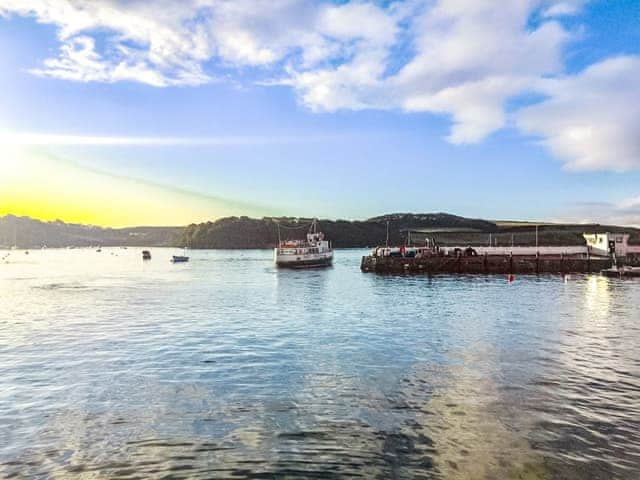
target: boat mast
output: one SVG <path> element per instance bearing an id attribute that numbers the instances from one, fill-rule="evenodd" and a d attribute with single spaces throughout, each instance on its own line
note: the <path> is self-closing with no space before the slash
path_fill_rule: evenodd
<path id="1" fill-rule="evenodd" d="M 387 219 L 386 226 L 386 248 L 390 247 L 389 246 L 389 222 Z"/>

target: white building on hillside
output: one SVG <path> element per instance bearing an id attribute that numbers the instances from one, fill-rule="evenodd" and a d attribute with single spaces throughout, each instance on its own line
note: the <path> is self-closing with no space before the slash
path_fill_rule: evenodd
<path id="1" fill-rule="evenodd" d="M 608 255 L 610 251 L 614 250 L 616 255 L 624 257 L 630 254 L 640 254 L 640 246 L 630 245 L 628 243 L 630 235 L 623 233 L 607 233 L 583 234 L 590 252 L 595 255 Z"/>

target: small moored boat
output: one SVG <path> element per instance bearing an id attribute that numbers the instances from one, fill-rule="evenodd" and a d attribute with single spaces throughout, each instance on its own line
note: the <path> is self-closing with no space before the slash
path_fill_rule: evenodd
<path id="1" fill-rule="evenodd" d="M 279 239 L 278 245 L 275 249 L 274 254 L 275 262 L 278 267 L 297 268 L 309 268 L 330 266 L 332 264 L 333 252 L 330 242 L 324 239 L 324 233 L 317 231 L 317 221 L 314 219 L 306 236 L 306 240 L 287 240 L 283 241 Z"/>
<path id="2" fill-rule="evenodd" d="M 171 262 L 174 263 L 182 263 L 187 262 L 189 261 L 189 257 L 186 254 L 186 246 L 184 249 L 184 255 L 176 255 L 172 256 Z"/>
<path id="3" fill-rule="evenodd" d="M 604 276 L 614 278 L 623 278 L 640 277 L 640 267 L 622 266 L 617 268 L 614 266 L 613 268 L 602 270 L 601 274 Z"/>
<path id="4" fill-rule="evenodd" d="M 151 260 L 151 254 L 149 250 L 143 250 L 142 252 L 142 256 L 143 260 Z"/>

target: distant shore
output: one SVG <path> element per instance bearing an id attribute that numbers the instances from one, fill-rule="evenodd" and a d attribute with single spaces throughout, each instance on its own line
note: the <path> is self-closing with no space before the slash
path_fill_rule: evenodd
<path id="1" fill-rule="evenodd" d="M 27 217 L 8 216 L 0 217 L 0 244 L 8 248 L 14 245 L 23 248 L 52 248 L 106 246 L 157 247 L 186 247 L 194 249 L 266 249 L 275 247 L 278 237 L 278 223 L 284 226 L 283 233 L 293 239 L 303 236 L 310 219 L 286 217 L 268 217 L 257 219 L 246 217 L 228 217 L 214 221 L 186 226 L 110 228 L 55 222 L 44 222 Z M 536 230 L 539 245 L 564 246 L 584 244 L 583 233 L 611 232 L 625 232 L 631 235 L 630 243 L 640 244 L 640 229 L 608 225 L 591 224 L 587 225 L 538 223 L 513 221 L 492 221 L 462 217 L 445 213 L 433 213 L 419 214 L 406 213 L 385 215 L 364 220 L 319 220 L 320 228 L 336 248 L 363 248 L 384 245 L 387 241 L 392 245 L 424 243 L 426 238 L 433 238 L 443 245 L 506 246 L 510 245 L 531 246 L 536 244 Z"/>

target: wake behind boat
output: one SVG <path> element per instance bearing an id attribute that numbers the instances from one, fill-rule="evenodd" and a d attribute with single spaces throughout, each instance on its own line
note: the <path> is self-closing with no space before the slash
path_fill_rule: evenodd
<path id="1" fill-rule="evenodd" d="M 317 220 L 314 219 L 306 236 L 306 240 L 286 240 L 282 241 L 280 238 L 280 225 L 278 225 L 279 240 L 274 252 L 275 263 L 278 267 L 293 268 L 309 268 L 330 266 L 332 264 L 333 252 L 330 242 L 324 239 L 324 233 L 317 231 Z"/>

